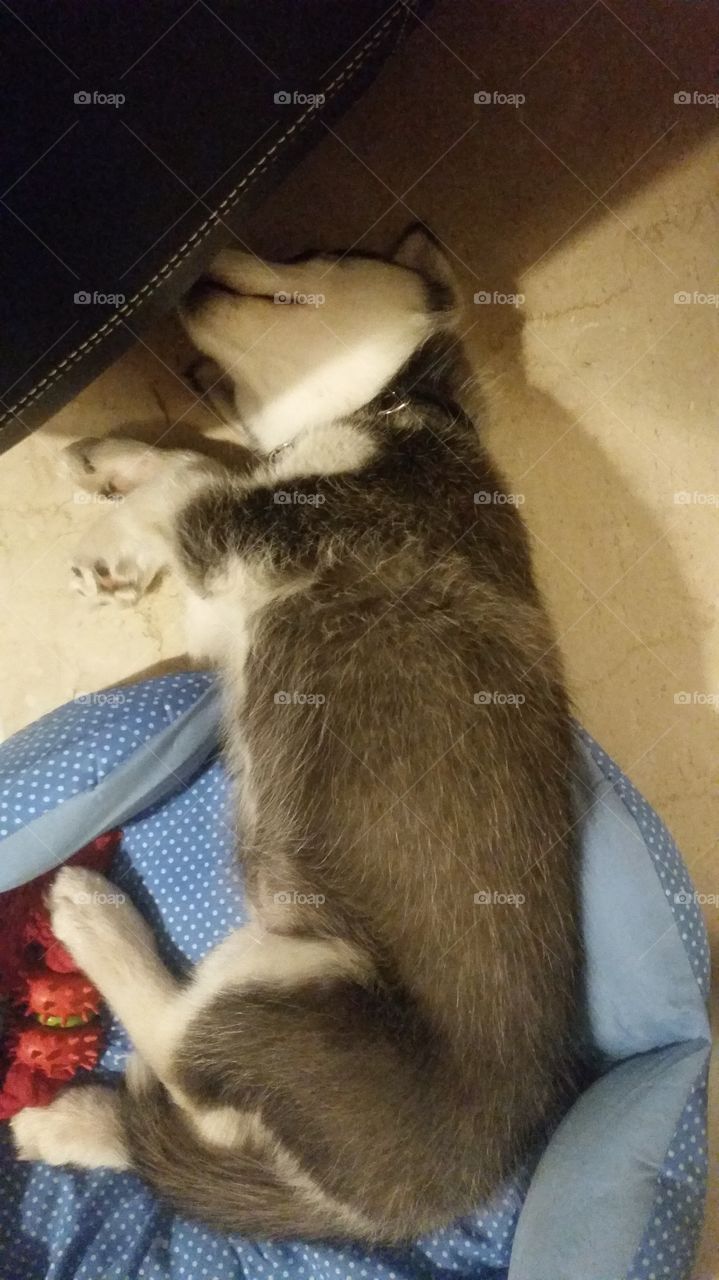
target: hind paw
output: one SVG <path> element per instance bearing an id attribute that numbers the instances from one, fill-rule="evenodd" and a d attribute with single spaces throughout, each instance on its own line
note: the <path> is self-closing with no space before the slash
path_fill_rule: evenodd
<path id="1" fill-rule="evenodd" d="M 117 1096 L 113 1090 L 102 1086 L 84 1086 L 65 1090 L 49 1106 L 25 1108 L 11 1119 L 10 1127 L 18 1158 L 22 1161 L 40 1161 L 57 1166 L 71 1164 L 87 1168 L 128 1169 L 129 1161 L 123 1140 Z"/>

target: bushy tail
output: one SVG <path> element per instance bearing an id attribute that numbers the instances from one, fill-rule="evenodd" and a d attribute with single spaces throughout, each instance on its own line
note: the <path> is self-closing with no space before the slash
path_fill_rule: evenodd
<path id="1" fill-rule="evenodd" d="M 154 1078 L 145 1080 L 139 1090 L 122 1085 L 121 1108 L 124 1135 L 133 1169 L 173 1208 L 216 1229 L 270 1238 L 376 1239 L 376 1235 L 359 1215 L 344 1207 L 313 1185 L 311 1179 L 289 1175 L 271 1142 L 255 1136 L 233 1146 L 209 1145 L 198 1136 L 188 1116 L 172 1099 L 163 1085 Z"/>

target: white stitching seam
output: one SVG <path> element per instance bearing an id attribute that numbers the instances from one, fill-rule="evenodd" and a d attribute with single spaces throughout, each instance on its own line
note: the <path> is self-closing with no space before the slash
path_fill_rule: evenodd
<path id="1" fill-rule="evenodd" d="M 173 270 L 175 265 L 217 224 L 223 214 L 233 206 L 251 179 L 255 180 L 266 171 L 284 143 L 316 113 L 318 108 L 314 105 L 306 110 L 265 153 L 219 205 L 139 291 L 96 331 L 56 365 L 22 397 L 0 415 L 0 425 L 22 408 L 40 399 L 58 379 L 68 365 L 77 362 L 87 351 L 96 346 L 126 317 L 133 313 L 150 290 Z M 407 7 L 403 0 L 399 0 L 385 21 L 341 72 L 324 90 L 324 100 L 333 97 L 350 72 L 354 75 L 370 51 L 381 39 L 400 11 L 404 8 L 406 20 Z"/>

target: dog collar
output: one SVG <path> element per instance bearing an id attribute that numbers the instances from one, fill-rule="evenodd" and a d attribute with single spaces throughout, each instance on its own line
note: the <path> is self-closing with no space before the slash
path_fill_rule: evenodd
<path id="1" fill-rule="evenodd" d="M 382 399 L 389 398 L 391 404 L 379 411 L 382 416 L 389 416 L 406 408 L 409 403 L 409 398 L 401 398 L 392 388 L 386 388 L 381 394 Z M 280 455 L 293 446 L 295 442 L 294 440 L 289 440 L 277 446 L 268 453 L 266 461 L 270 465 L 274 465 Z"/>
<path id="2" fill-rule="evenodd" d="M 381 395 L 388 396 L 392 399 L 389 407 L 380 410 L 381 416 L 388 416 L 401 410 L 407 406 L 409 402 L 408 398 L 400 399 L 399 395 L 391 388 L 387 388 Z"/>
<path id="3" fill-rule="evenodd" d="M 267 460 L 268 464 L 273 465 L 281 454 L 288 449 L 295 443 L 291 440 L 283 443 L 273 449 L 267 456 Z"/>

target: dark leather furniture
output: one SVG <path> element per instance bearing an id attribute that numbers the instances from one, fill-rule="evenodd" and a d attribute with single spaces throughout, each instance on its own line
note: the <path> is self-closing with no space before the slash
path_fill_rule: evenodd
<path id="1" fill-rule="evenodd" d="M 0 355 L 0 448 L 8 448 L 55 412 L 122 352 L 150 320 L 169 309 L 247 214 L 324 132 L 322 121 L 331 122 L 356 98 L 426 5 L 398 0 L 166 0 L 62 0 L 10 0 L 0 7 L 5 89 L 2 192 L 0 196 L 1 326 Z"/>

